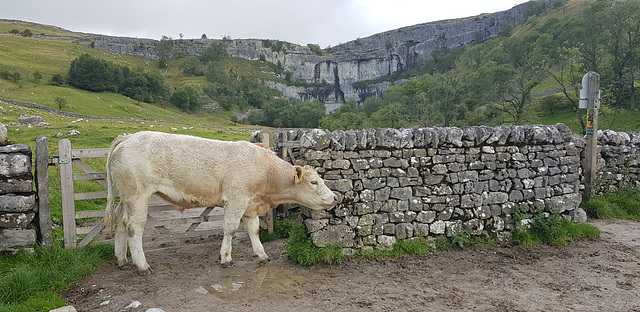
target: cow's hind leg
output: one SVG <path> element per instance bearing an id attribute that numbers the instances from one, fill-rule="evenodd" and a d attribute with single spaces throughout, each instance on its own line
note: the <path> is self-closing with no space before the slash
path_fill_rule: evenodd
<path id="1" fill-rule="evenodd" d="M 224 222 L 223 229 L 224 235 L 220 251 L 221 259 L 221 267 L 232 267 L 234 264 L 231 257 L 232 247 L 232 239 L 238 229 L 242 216 L 248 205 L 248 199 L 244 199 L 242 200 L 237 200 L 233 202 L 229 202 L 225 205 Z"/>
<path id="2" fill-rule="evenodd" d="M 133 201 L 127 203 L 126 208 L 130 208 L 125 211 L 126 222 L 125 220 L 132 261 L 136 266 L 140 274 L 146 274 L 151 273 L 151 269 L 146 260 L 143 249 L 142 242 L 143 231 L 146 223 L 148 208 L 148 197 L 143 195 Z"/>
<path id="3" fill-rule="evenodd" d="M 114 242 L 114 251 L 118 261 L 118 265 L 120 268 L 124 268 L 128 261 L 127 256 L 127 245 L 128 237 L 126 227 L 121 216 L 118 220 L 116 226 Z"/>
<path id="4" fill-rule="evenodd" d="M 248 233 L 254 253 L 258 256 L 261 263 L 269 262 L 269 259 L 264 250 L 264 248 L 259 238 L 259 217 L 246 217 L 246 216 L 242 218 L 246 229 Z"/>

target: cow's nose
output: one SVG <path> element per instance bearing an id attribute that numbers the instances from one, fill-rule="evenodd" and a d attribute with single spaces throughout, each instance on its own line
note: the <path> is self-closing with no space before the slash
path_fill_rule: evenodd
<path id="1" fill-rule="evenodd" d="M 337 196 L 334 196 L 334 202 L 337 202 L 338 200 Z"/>

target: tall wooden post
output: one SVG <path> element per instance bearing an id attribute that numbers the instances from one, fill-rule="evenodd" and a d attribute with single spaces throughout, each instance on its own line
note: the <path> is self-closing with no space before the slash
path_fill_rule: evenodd
<path id="1" fill-rule="evenodd" d="M 49 159 L 49 141 L 47 137 L 39 136 L 36 140 L 36 145 L 35 149 L 36 153 L 35 167 L 36 179 L 36 185 L 38 201 L 38 210 L 37 214 L 38 218 L 38 241 L 44 246 L 49 248 L 52 244 L 52 223 L 50 215 L 49 190 L 48 191 L 49 179 L 48 171 Z"/>
<path id="2" fill-rule="evenodd" d="M 595 180 L 597 172 L 597 152 L 598 148 L 597 143 L 598 119 L 598 108 L 587 109 L 587 119 L 586 140 L 585 163 L 585 186 L 584 201 L 590 202 L 594 196 Z"/>
<path id="3" fill-rule="evenodd" d="M 267 229 L 269 234 L 273 234 L 274 232 L 274 209 L 270 209 L 265 215 L 265 220 L 267 225 Z M 270 140 L 269 133 L 261 133 L 261 141 L 263 145 L 263 148 L 270 149 Z"/>

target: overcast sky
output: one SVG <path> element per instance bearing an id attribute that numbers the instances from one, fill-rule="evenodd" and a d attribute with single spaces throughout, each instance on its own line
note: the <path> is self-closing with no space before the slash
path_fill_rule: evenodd
<path id="1" fill-rule="evenodd" d="M 449 0 L 443 1 L 421 0 L 245 0 L 218 1 L 206 0 L 113 0 L 107 1 L 85 0 L 16 0 L 3 3 L 0 8 L 0 18 L 21 20 L 57 26 L 73 31 L 119 36 L 160 39 L 163 35 L 174 38 L 200 38 L 203 33 L 211 39 L 229 36 L 233 39 L 257 38 L 262 39 L 277 39 L 299 44 L 315 43 L 324 48 L 389 30 L 432 21 L 472 16 L 506 10 L 527 0 Z"/>

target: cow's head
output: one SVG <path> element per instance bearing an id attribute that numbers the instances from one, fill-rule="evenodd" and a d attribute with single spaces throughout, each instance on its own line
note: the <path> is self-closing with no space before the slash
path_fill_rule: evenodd
<path id="1" fill-rule="evenodd" d="M 324 210 L 333 208 L 337 204 L 338 200 L 336 196 L 325 184 L 323 180 L 311 166 L 307 165 L 303 167 L 299 166 L 294 166 L 295 170 L 294 175 L 294 182 L 296 190 L 296 196 L 299 201 L 299 203 L 313 210 Z"/>

